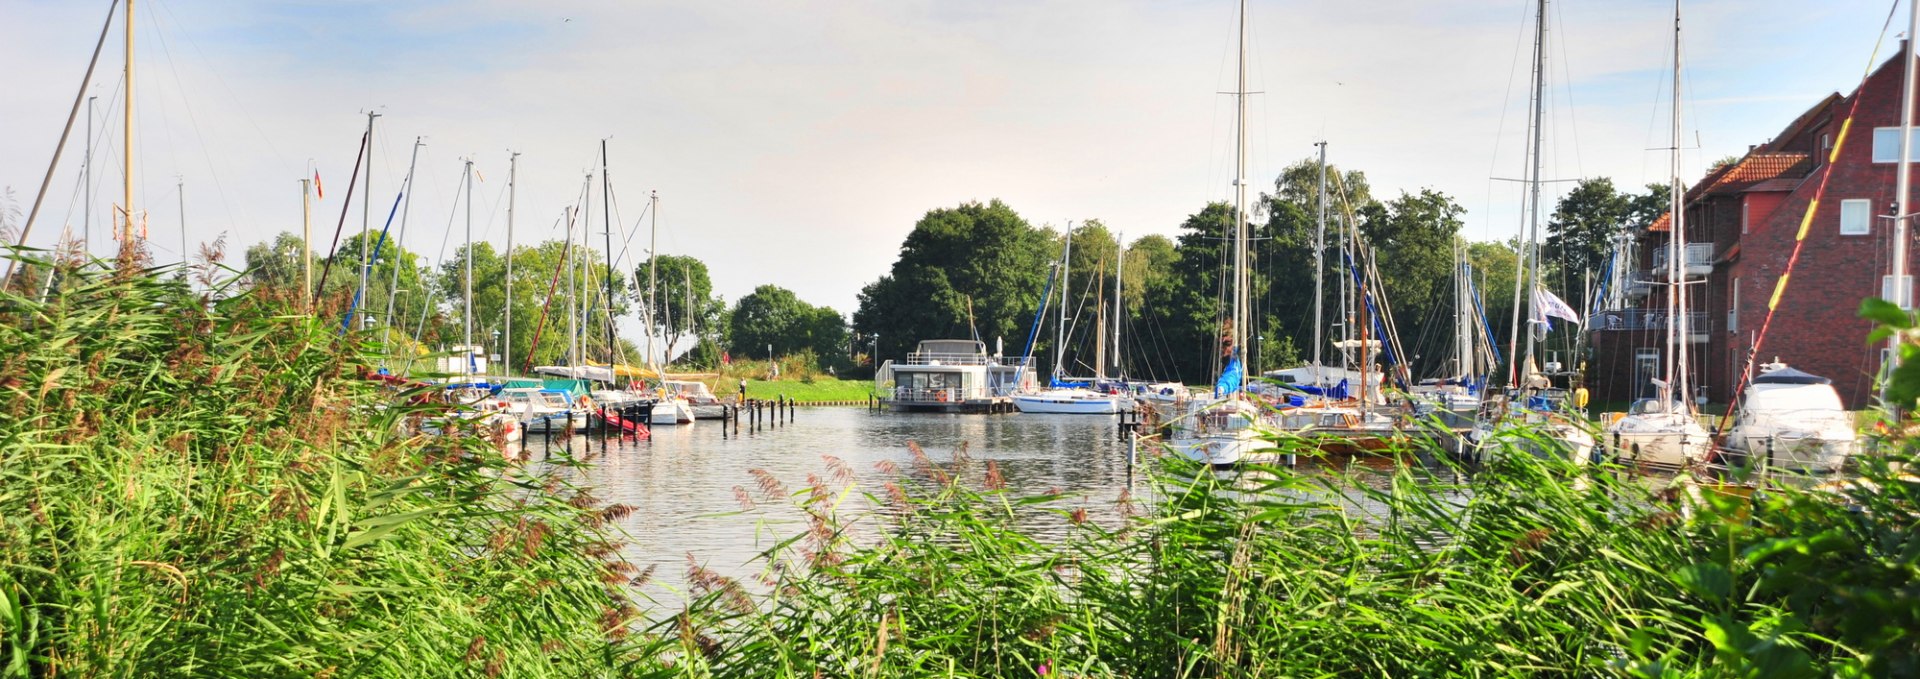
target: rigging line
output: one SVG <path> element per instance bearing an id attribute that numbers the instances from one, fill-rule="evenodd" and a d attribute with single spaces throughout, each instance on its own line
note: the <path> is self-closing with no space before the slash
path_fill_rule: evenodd
<path id="1" fill-rule="evenodd" d="M 449 263 L 446 259 L 446 252 L 454 224 L 458 217 L 460 208 L 460 198 L 464 193 L 466 184 L 464 172 L 455 182 L 455 191 L 450 200 L 449 217 L 446 225 L 443 229 L 443 239 L 434 259 L 434 266 L 444 266 Z M 424 292 L 420 296 L 422 303 L 414 334 L 417 342 L 423 335 L 428 312 L 438 303 L 426 303 L 430 299 Z"/>
<path id="2" fill-rule="evenodd" d="M 190 126 L 196 139 L 200 141 L 199 147 L 220 201 L 227 214 L 230 226 L 238 224 L 251 224 L 252 220 L 244 204 L 240 206 L 240 214 L 244 221 L 234 217 L 234 203 L 226 193 L 220 175 L 209 150 L 211 146 L 199 126 L 189 98 L 182 96 L 182 106 L 188 118 Z M 160 19 L 157 12 L 149 12 L 144 15 L 154 24 L 154 31 L 166 58 L 168 67 L 181 93 L 186 92 L 186 87 L 178 72 L 177 63 L 170 51 L 170 45 L 164 32 L 159 25 Z M 170 129 L 167 137 L 171 154 L 172 139 Z"/>
<path id="3" fill-rule="evenodd" d="M 211 74 L 219 84 L 242 117 L 248 122 L 284 167 L 288 165 L 287 159 L 273 143 L 273 138 L 262 129 L 257 121 L 246 109 L 240 98 L 236 95 L 219 70 L 213 67 L 213 61 L 206 56 L 205 52 L 194 39 L 191 32 L 182 31 L 181 35 L 200 58 L 202 62 L 200 67 L 202 71 Z M 177 26 L 183 23 L 172 13 L 169 3 L 159 0 L 153 0 Z"/>
<path id="4" fill-rule="evenodd" d="M 1531 3 L 1518 3 L 1523 7 L 1520 16 L 1520 29 L 1517 34 L 1506 87 L 1500 108 L 1501 114 L 1494 138 L 1494 142 L 1490 155 L 1489 178 L 1497 173 L 1499 165 L 1499 152 L 1512 100 L 1513 87 L 1522 49 L 1530 32 L 1527 28 L 1527 17 L 1531 14 L 1527 10 Z M 1487 184 L 1486 213 L 1483 217 L 1484 235 L 1489 241 L 1493 240 L 1493 225 L 1492 212 L 1495 181 L 1490 178 Z"/>
<path id="5" fill-rule="evenodd" d="M 17 242 L 17 246 L 24 246 L 39 212 L 46 192 L 57 170 L 58 161 L 81 107 L 85 100 L 86 90 L 96 66 L 119 1 L 114 0 L 111 4 L 87 69 L 77 90 L 75 101 L 42 183 Z M 0 278 L 0 291 L 10 285 L 16 263 L 10 259 L 6 275 Z"/>
<path id="6" fill-rule="evenodd" d="M 1561 53 L 1560 65 L 1563 77 L 1562 82 L 1566 97 L 1567 129 L 1571 138 L 1575 162 L 1575 176 L 1585 177 L 1581 146 L 1579 140 L 1576 116 L 1577 108 L 1573 96 L 1573 87 L 1574 81 L 1571 76 L 1569 52 L 1567 46 L 1568 41 L 1563 37 L 1558 43 Z M 1565 2 L 1553 6 L 1555 23 L 1561 35 L 1565 36 L 1563 9 Z"/>

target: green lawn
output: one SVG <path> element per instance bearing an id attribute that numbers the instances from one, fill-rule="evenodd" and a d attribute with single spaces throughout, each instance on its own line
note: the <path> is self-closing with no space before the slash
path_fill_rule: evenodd
<path id="1" fill-rule="evenodd" d="M 747 394 L 749 398 L 762 399 L 772 399 L 783 396 L 801 403 L 831 401 L 865 401 L 872 392 L 873 383 L 868 380 L 843 380 L 823 378 L 817 378 L 810 384 L 795 380 L 766 381 L 762 380 L 747 380 Z M 724 398 L 738 393 L 738 381 L 714 384 L 713 392 Z"/>

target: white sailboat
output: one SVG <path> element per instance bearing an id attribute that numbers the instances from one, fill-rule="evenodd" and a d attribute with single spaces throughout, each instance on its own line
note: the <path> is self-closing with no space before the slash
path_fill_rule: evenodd
<path id="1" fill-rule="evenodd" d="M 1680 3 L 1676 0 L 1674 16 L 1674 63 L 1672 101 L 1670 212 L 1671 228 L 1666 261 L 1666 298 L 1670 321 L 1665 326 L 1665 379 L 1655 381 L 1656 397 L 1635 402 L 1629 412 L 1608 426 L 1607 434 L 1619 459 L 1663 467 L 1681 467 L 1703 461 L 1711 450 L 1711 437 L 1697 419 L 1688 366 L 1689 333 L 1688 296 L 1684 250 L 1686 243 L 1684 195 L 1680 177 L 1681 108 L 1678 104 L 1681 94 Z"/>
<path id="2" fill-rule="evenodd" d="M 1088 414 L 1113 415 L 1131 407 L 1131 400 L 1122 395 L 1108 394 L 1082 387 L 1062 385 L 1065 363 L 1068 296 L 1072 230 L 1069 222 L 1060 267 L 1061 306 L 1055 349 L 1055 362 L 1051 381 L 1055 386 L 1031 392 L 1014 393 L 1011 397 L 1013 404 L 1021 413 L 1038 414 Z M 1095 385 L 1104 377 L 1104 358 L 1097 359 Z"/>
<path id="3" fill-rule="evenodd" d="M 1278 452 L 1267 444 L 1261 421 L 1268 413 L 1267 406 L 1245 390 L 1246 331 L 1250 315 L 1247 257 L 1247 106 L 1246 1 L 1240 0 L 1238 16 L 1239 22 L 1237 89 L 1235 204 L 1235 229 L 1232 248 L 1232 299 L 1224 366 L 1211 398 L 1188 399 L 1185 410 L 1169 422 L 1171 430 L 1167 440 L 1173 452 L 1190 460 L 1214 466 L 1266 461 Z"/>
<path id="4" fill-rule="evenodd" d="M 1549 317 L 1558 316 L 1577 322 L 1578 315 L 1559 302 L 1559 313 L 1548 312 L 1549 300 L 1558 301 L 1540 285 L 1538 247 L 1544 117 L 1547 0 L 1538 0 L 1536 11 L 1531 127 L 1532 133 L 1527 152 L 1529 178 L 1528 233 L 1517 254 L 1515 298 L 1508 348 L 1508 393 L 1502 398 L 1482 398 L 1481 416 L 1466 436 L 1466 443 L 1483 455 L 1498 455 L 1513 450 L 1544 457 L 1559 457 L 1580 465 L 1589 462 L 1595 442 L 1586 422 L 1563 411 L 1564 393 L 1553 390 L 1547 377 L 1536 370 L 1534 326 L 1544 330 Z M 1528 326 L 1521 325 L 1520 299 L 1528 300 Z M 1521 336 L 1526 337 L 1524 354 L 1520 349 Z"/>

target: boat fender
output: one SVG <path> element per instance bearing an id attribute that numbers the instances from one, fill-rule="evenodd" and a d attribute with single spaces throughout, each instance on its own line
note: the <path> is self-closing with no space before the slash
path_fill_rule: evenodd
<path id="1" fill-rule="evenodd" d="M 1584 409 L 1588 405 L 1590 398 L 1590 394 L 1586 387 L 1579 387 L 1574 392 L 1573 397 L 1574 405 L 1578 408 Z"/>

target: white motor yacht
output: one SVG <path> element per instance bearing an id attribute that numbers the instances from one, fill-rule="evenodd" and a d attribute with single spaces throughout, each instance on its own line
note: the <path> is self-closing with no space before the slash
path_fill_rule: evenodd
<path id="1" fill-rule="evenodd" d="M 1764 459 L 1768 466 L 1777 469 L 1829 472 L 1839 470 L 1855 453 L 1859 445 L 1852 414 L 1846 410 L 1830 379 L 1794 369 L 1776 361 L 1765 366 L 1747 389 L 1728 442 L 1729 447 L 1745 453 L 1755 462 Z"/>

